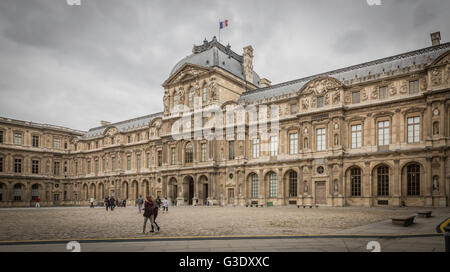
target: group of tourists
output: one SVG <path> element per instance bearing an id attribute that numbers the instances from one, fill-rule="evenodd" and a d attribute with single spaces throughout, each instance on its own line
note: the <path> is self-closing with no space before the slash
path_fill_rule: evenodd
<path id="1" fill-rule="evenodd" d="M 106 196 L 104 202 L 105 208 L 106 206 L 106 211 L 108 211 L 108 207 L 112 212 L 116 206 L 118 206 L 117 200 L 115 200 L 113 196 L 109 197 L 110 196 Z"/>

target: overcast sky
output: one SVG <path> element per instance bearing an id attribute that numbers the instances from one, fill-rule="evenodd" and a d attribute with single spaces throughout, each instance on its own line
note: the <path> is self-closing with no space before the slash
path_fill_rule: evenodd
<path id="1" fill-rule="evenodd" d="M 229 19 L 229 27 L 221 31 L 221 40 L 223 44 L 229 43 L 236 53 L 241 54 L 243 46 L 252 45 L 254 49 L 254 69 L 262 77 L 266 77 L 274 84 L 404 52 L 430 46 L 430 32 L 441 31 L 442 43 L 450 41 L 450 0 L 381 0 L 381 6 L 369 6 L 366 0 L 255 1 L 233 0 L 212 1 L 128 0 L 81 0 L 81 6 L 69 6 L 65 0 L 0 0 L 0 116 L 85 130 L 99 125 L 100 120 L 115 122 L 162 111 L 163 82 L 167 79 L 172 68 L 179 60 L 191 53 L 193 44 L 201 44 L 204 38 L 210 39 L 218 33 L 218 19 Z"/>

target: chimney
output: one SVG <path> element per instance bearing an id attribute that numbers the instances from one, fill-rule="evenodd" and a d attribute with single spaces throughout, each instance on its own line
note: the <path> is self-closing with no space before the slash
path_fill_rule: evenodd
<path id="1" fill-rule="evenodd" d="M 271 86 L 271 81 L 266 78 L 262 78 L 260 81 L 260 87 L 263 88 Z"/>
<path id="2" fill-rule="evenodd" d="M 431 36 L 432 46 L 440 45 L 440 43 L 441 37 L 440 32 L 434 32 L 436 33 L 431 33 L 430 36 Z"/>
<path id="3" fill-rule="evenodd" d="M 252 46 L 247 46 L 243 48 L 243 68 L 244 76 L 245 80 L 253 84 L 253 50 Z"/>
<path id="4" fill-rule="evenodd" d="M 101 126 L 106 126 L 111 124 L 111 122 L 101 120 L 103 121 L 99 122 L 101 123 Z"/>

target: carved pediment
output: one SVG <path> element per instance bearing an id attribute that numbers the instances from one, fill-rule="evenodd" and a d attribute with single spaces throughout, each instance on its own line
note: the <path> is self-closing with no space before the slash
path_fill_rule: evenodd
<path id="1" fill-rule="evenodd" d="M 324 95 L 330 91 L 336 91 L 342 88 L 344 86 L 341 82 L 334 78 L 328 77 L 320 77 L 311 81 L 301 88 L 300 93 L 306 95 L 312 94 L 316 96 L 319 96 Z"/>
<path id="2" fill-rule="evenodd" d="M 119 132 L 117 128 L 115 127 L 110 127 L 106 129 L 104 133 L 104 135 L 108 136 L 112 136 L 116 135 Z"/>
<path id="3" fill-rule="evenodd" d="M 165 86 L 180 83 L 198 78 L 201 75 L 206 74 L 209 70 L 206 68 L 196 65 L 186 63 L 180 68 L 178 72 L 169 77 L 169 79 L 162 85 Z"/>

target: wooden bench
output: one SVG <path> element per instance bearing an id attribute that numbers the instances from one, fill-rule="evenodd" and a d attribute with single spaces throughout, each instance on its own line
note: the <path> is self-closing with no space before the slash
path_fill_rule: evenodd
<path id="1" fill-rule="evenodd" d="M 414 223 L 414 220 L 415 216 L 409 216 L 405 217 L 402 217 L 392 218 L 392 224 L 397 225 L 405 226 L 406 227 Z"/>
<path id="2" fill-rule="evenodd" d="M 419 217 L 426 218 L 427 218 L 431 217 L 432 211 L 421 211 L 417 213 Z"/>

